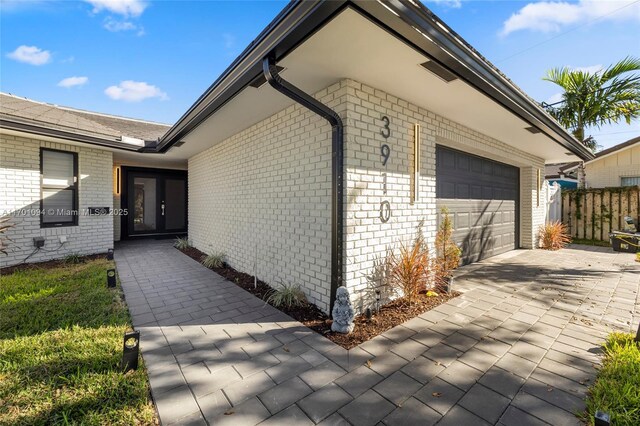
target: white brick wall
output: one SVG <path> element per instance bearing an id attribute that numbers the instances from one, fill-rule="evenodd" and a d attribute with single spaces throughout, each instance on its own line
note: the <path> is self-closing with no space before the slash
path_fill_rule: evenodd
<path id="1" fill-rule="evenodd" d="M 195 247 L 207 253 L 222 251 L 226 254 L 228 263 L 238 270 L 252 274 L 257 263 L 257 277 L 274 286 L 280 282 L 301 284 L 310 301 L 328 311 L 331 263 L 331 212 L 331 127 L 323 118 L 296 104 L 191 158 L 188 165 L 189 181 L 189 237 Z M 317 93 L 316 97 L 343 115 L 346 107 L 346 84 L 339 83 Z"/>
<path id="2" fill-rule="evenodd" d="M 324 310 L 328 310 L 330 281 L 330 235 L 331 143 L 330 128 L 324 120 L 298 105 L 294 105 L 189 159 L 189 236 L 194 246 L 206 252 L 223 251 L 234 268 L 252 274 L 256 262 L 258 277 L 272 285 L 282 282 L 300 283 L 311 301 Z M 383 257 L 386 249 L 413 238 L 420 220 L 424 220 L 423 232 L 432 246 L 436 229 L 435 188 L 435 149 L 436 143 L 517 166 L 521 171 L 521 197 L 520 246 L 527 248 L 535 247 L 535 236 L 538 226 L 544 222 L 544 198 L 541 193 L 541 205 L 537 207 L 537 169 L 543 169 L 543 160 L 383 92 L 351 80 L 344 80 L 315 95 L 336 110 L 345 121 L 345 266 L 344 281 L 351 288 L 356 308 L 361 309 L 360 301 L 370 283 L 375 284 L 375 260 Z M 416 122 L 422 125 L 420 200 L 412 205 L 410 201 L 411 178 L 410 173 L 413 157 L 413 127 Z M 380 202 L 387 199 L 392 207 L 392 218 L 387 224 L 380 221 Z M 392 151 L 386 167 L 382 167 L 380 145 L 387 143 Z M 381 135 L 383 114 L 390 118 L 391 137 L 384 139 Z M 387 173 L 387 195 L 383 194 L 383 173 Z"/>
<path id="3" fill-rule="evenodd" d="M 345 279 L 352 292 L 352 297 L 358 310 L 366 307 L 366 296 L 372 294 L 367 290 L 380 284 L 379 277 L 376 273 L 376 262 L 385 256 L 387 248 L 397 246 L 399 241 L 409 242 L 414 238 L 420 219 L 424 220 L 423 233 L 432 248 L 436 230 L 435 187 L 435 145 L 439 144 L 521 167 L 521 203 L 520 245 L 526 248 L 535 247 L 535 236 L 538 226 L 544 222 L 544 199 L 541 194 L 541 204 L 538 208 L 535 189 L 537 178 L 536 169 L 545 167 L 542 160 L 407 102 L 394 96 L 357 82 L 347 80 L 347 117 L 345 165 L 347 175 Z M 412 205 L 410 199 L 412 185 L 410 175 L 413 162 L 413 130 L 415 122 L 422 125 L 420 200 Z M 386 223 L 380 221 L 380 202 L 388 200 L 392 208 L 392 218 Z M 383 142 L 390 146 L 391 154 L 386 166 L 382 165 L 380 149 Z M 390 117 L 391 136 L 385 140 L 380 133 L 384 125 L 381 116 Z M 387 195 L 383 193 L 383 173 L 387 173 Z"/>
<path id="4" fill-rule="evenodd" d="M 11 215 L 22 209 L 40 209 L 40 147 L 49 148 L 78 153 L 79 177 L 79 205 L 80 211 L 89 207 L 112 207 L 112 155 L 109 151 L 42 141 L 37 139 L 0 134 L 0 212 Z M 46 239 L 45 248 L 29 258 L 29 262 L 36 262 L 59 258 L 71 253 L 84 254 L 102 253 L 113 247 L 113 220 L 111 216 L 91 216 L 79 215 L 78 226 L 71 226 L 55 228 L 40 228 L 40 216 L 17 215 L 11 220 L 15 225 L 7 234 L 12 240 L 8 257 L 0 254 L 0 268 L 22 262 L 33 250 L 32 237 L 42 236 Z M 59 249 L 59 235 L 67 235 L 67 242 Z"/>

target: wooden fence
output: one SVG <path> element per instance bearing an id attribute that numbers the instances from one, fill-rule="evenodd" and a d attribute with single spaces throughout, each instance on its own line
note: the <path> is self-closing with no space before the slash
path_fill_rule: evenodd
<path id="1" fill-rule="evenodd" d="M 623 229 L 624 225 L 623 220 L 625 216 L 630 216 L 635 220 L 639 220 L 640 210 L 640 186 L 614 188 L 562 190 L 562 222 L 568 226 L 570 235 L 575 238 L 608 241 L 608 235 L 610 231 Z"/>

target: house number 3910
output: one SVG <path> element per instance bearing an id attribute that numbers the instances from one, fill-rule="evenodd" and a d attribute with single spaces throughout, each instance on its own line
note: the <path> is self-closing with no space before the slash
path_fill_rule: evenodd
<path id="1" fill-rule="evenodd" d="M 380 220 L 384 223 L 388 222 L 391 216 L 391 206 L 388 200 L 383 200 L 380 205 Z M 391 149 L 387 143 L 381 145 L 380 152 L 382 159 L 382 164 L 384 168 L 386 166 L 391 154 Z M 381 118 L 384 124 L 380 132 L 380 133 L 384 139 L 388 139 L 391 135 L 390 124 L 390 120 L 386 115 Z M 387 172 L 382 172 L 383 182 L 383 194 L 387 195 Z"/>

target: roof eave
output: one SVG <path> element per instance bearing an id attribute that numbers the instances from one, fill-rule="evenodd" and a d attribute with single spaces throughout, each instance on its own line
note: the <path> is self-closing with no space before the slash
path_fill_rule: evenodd
<path id="1" fill-rule="evenodd" d="M 134 146 L 114 140 L 101 138 L 93 136 L 44 127 L 24 122 L 15 121 L 4 118 L 0 118 L 0 128 L 42 136 L 50 137 L 88 144 L 134 152 L 139 152 L 141 148 L 138 146 Z"/>
<path id="2" fill-rule="evenodd" d="M 384 5 L 378 2 L 362 0 L 342 1 L 296 1 L 290 3 L 209 88 L 162 138 L 155 148 L 155 152 L 165 152 L 175 143 L 184 137 L 241 91 L 260 73 L 262 59 L 269 54 L 275 54 L 276 60 L 281 58 L 311 35 L 336 13 L 349 5 L 364 14 L 452 71 L 480 91 L 496 101 L 564 147 L 579 158 L 586 161 L 594 158 L 594 154 L 563 128 L 536 103 L 531 100 L 467 45 L 451 30 L 425 7 L 410 0 L 390 0 Z M 436 53 L 433 48 L 424 48 L 428 41 L 416 28 L 432 37 L 442 51 Z"/>

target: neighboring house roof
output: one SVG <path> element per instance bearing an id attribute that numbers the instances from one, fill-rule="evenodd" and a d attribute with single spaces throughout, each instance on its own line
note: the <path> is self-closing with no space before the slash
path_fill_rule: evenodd
<path id="1" fill-rule="evenodd" d="M 596 154 L 594 159 L 587 162 L 591 162 L 603 157 L 631 147 L 637 145 L 635 144 L 640 144 L 640 135 L 627 141 L 613 146 L 597 153 Z"/>
<path id="2" fill-rule="evenodd" d="M 566 163 L 545 164 L 545 179 L 557 179 L 561 178 L 570 179 L 574 179 L 576 178 L 568 174 L 581 162 L 572 162 Z"/>
<path id="3" fill-rule="evenodd" d="M 307 1 L 293 0 L 282 11 L 221 75 L 165 135 L 154 150 L 164 152 L 187 135 L 237 95 L 246 87 L 262 77 L 262 61 L 269 54 L 278 62 L 341 11 L 349 7 L 376 22 L 388 31 L 424 53 L 433 60 L 506 108 L 532 126 L 533 133 L 540 131 L 575 155 L 584 160 L 593 159 L 593 154 L 559 124 L 536 102 L 529 97 L 434 14 L 420 3 L 409 0 L 392 0 L 386 3 L 359 0 L 349 1 Z"/>
<path id="4" fill-rule="evenodd" d="M 0 92 L 0 126 L 4 128 L 55 137 L 131 150 L 140 150 L 151 141 L 156 142 L 171 127 L 164 124 L 80 110 L 36 101 Z M 139 140 L 130 142 L 130 138 Z"/>

